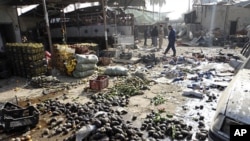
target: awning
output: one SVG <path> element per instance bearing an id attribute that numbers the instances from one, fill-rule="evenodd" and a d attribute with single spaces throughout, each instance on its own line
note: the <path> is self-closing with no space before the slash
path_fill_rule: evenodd
<path id="1" fill-rule="evenodd" d="M 165 21 L 166 19 L 167 14 L 171 12 L 167 12 L 161 13 L 148 11 L 134 8 L 128 8 L 130 9 L 126 9 L 125 12 L 126 13 L 128 14 L 131 13 L 134 15 L 135 21 L 135 25 L 151 25 L 156 23 L 159 22 Z"/>

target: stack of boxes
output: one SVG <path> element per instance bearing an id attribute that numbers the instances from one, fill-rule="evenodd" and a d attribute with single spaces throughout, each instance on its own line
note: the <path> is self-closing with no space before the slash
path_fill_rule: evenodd
<path id="1" fill-rule="evenodd" d="M 46 62 L 45 59 L 44 48 L 42 44 L 38 43 L 7 43 L 6 46 L 6 51 L 8 55 L 8 57 L 12 70 L 13 75 L 29 78 L 45 74 L 47 70 Z"/>

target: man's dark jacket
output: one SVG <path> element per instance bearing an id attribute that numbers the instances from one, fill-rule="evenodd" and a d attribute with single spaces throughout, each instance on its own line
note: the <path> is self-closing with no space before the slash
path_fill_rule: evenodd
<path id="1" fill-rule="evenodd" d="M 173 29 L 171 29 L 168 37 L 169 42 L 174 43 L 176 39 L 175 32 Z"/>

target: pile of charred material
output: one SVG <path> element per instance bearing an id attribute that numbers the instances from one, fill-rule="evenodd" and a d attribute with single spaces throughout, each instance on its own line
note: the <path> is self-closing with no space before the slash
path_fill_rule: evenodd
<path id="1" fill-rule="evenodd" d="M 34 106 L 30 105 L 28 107 L 24 108 L 14 104 L 7 102 L 3 107 L 0 112 L 0 125 L 3 129 L 4 131 L 8 132 L 14 130 L 19 129 L 23 127 L 35 127 L 37 123 L 38 125 L 39 119 L 39 112 Z"/>
<path id="2" fill-rule="evenodd" d="M 62 82 L 55 77 L 51 76 L 50 76 L 40 75 L 42 76 L 32 77 L 32 78 L 29 83 L 28 87 L 39 88 L 44 88 L 43 90 L 43 94 L 48 94 L 54 92 L 56 92 L 64 90 L 68 90 L 80 85 L 84 83 L 84 82 L 79 80 L 79 81 L 72 82 L 68 83 L 66 82 Z"/>

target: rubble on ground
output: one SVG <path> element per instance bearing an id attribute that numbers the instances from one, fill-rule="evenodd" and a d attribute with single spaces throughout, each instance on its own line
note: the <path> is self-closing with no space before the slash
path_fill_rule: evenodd
<path id="1" fill-rule="evenodd" d="M 47 127 L 42 129 L 43 130 L 40 134 L 43 139 L 48 139 L 57 136 L 65 135 L 64 141 L 73 141 L 77 137 L 92 140 L 106 139 L 113 140 L 155 140 L 168 138 L 180 140 L 187 139 L 207 140 L 207 119 L 206 115 L 207 109 L 214 110 L 214 104 L 219 96 L 220 92 L 224 90 L 234 74 L 234 70 L 222 67 L 235 57 L 222 52 L 210 57 L 204 52 L 196 52 L 188 55 L 184 54 L 174 57 L 163 57 L 154 55 L 146 51 L 142 56 L 142 60 L 138 64 L 134 64 L 105 67 L 106 69 L 111 68 L 110 72 L 104 73 L 110 76 L 110 80 L 115 84 L 104 90 L 92 93 L 88 97 L 92 101 L 85 103 L 76 103 L 78 102 L 64 103 L 59 99 L 42 101 L 36 104 L 37 109 L 41 112 L 41 116 L 47 116 L 46 123 Z M 131 112 L 127 110 L 131 97 L 135 97 L 139 95 L 144 95 L 144 92 L 150 90 L 150 87 L 159 83 L 163 83 L 167 85 L 180 86 L 183 97 L 193 102 L 193 104 L 179 102 L 181 109 L 174 114 L 168 113 L 168 107 L 161 109 L 156 109 L 160 106 L 171 99 L 166 98 L 166 92 L 162 94 L 158 94 L 150 98 L 151 104 L 155 106 L 154 110 L 147 114 L 145 119 L 138 118 L 135 113 L 130 119 L 123 117 Z M 38 78 L 34 78 L 30 81 L 30 85 L 38 88 L 42 88 L 55 91 L 73 88 L 86 83 L 86 81 L 76 81 L 69 83 L 60 82 L 57 78 L 49 76 L 49 77 L 42 76 Z M 88 134 L 83 130 L 87 125 L 91 129 Z M 136 121 L 142 122 L 139 127 L 132 124 Z M 114 107 L 124 108 L 122 110 L 114 110 Z M 50 94 L 51 91 L 47 91 L 46 94 Z M 82 92 L 87 94 L 87 91 Z"/>

